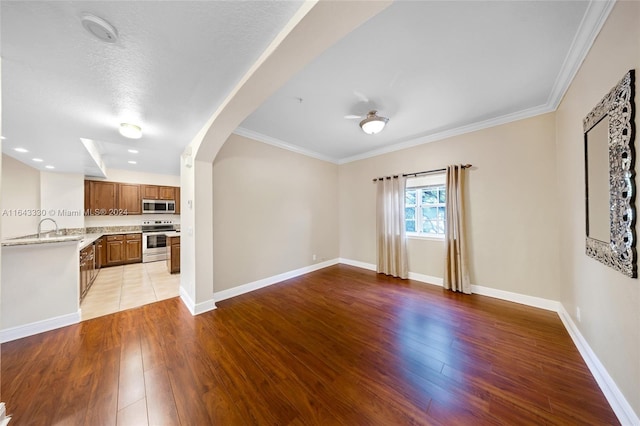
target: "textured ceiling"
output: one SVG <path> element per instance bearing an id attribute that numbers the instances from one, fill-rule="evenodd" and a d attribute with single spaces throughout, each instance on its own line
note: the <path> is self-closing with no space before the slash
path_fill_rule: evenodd
<path id="1" fill-rule="evenodd" d="M 1 1 L 1 27 L 4 152 L 38 169 L 50 163 L 59 171 L 87 172 L 87 154 L 79 138 L 93 139 L 108 168 L 179 174 L 179 154 L 302 3 L 289 1 L 221 1 L 51 2 Z M 609 10 L 606 2 L 570 1 L 397 1 L 318 57 L 248 117 L 236 132 L 313 156 L 340 163 L 478 128 L 554 110 Z M 87 11 L 102 17 L 118 28 L 120 38 L 116 44 L 101 43 L 83 29 L 79 18 Z M 391 122 L 379 135 L 366 135 L 358 128 L 358 120 L 344 120 L 346 114 L 362 115 L 374 107 Z M 135 142 L 118 135 L 117 125 L 124 120 L 141 124 L 145 136 Z M 31 150 L 26 155 L 13 151 L 16 146 Z M 45 159 L 44 163 L 32 163 L 33 156 Z M 129 147 L 140 151 L 137 155 L 127 153 Z"/>
<path id="2" fill-rule="evenodd" d="M 4 152 L 34 167 L 41 168 L 50 163 L 57 171 L 84 172 L 87 155 L 79 138 L 94 139 L 107 168 L 126 169 L 160 173 L 179 174 L 179 155 L 243 75 L 303 3 L 292 1 L 276 2 L 264 1 L 97 1 L 75 2 L 43 1 L 1 1 L 1 37 Z M 96 39 L 82 27 L 80 18 L 86 11 L 101 17 L 117 28 L 120 37 L 116 44 L 107 44 Z M 143 128 L 143 137 L 138 140 L 127 139 L 118 134 L 117 127 L 122 121 L 137 123 Z M 27 148 L 29 153 L 21 154 L 14 151 L 16 147 Z M 43 158 L 43 163 L 32 163 L 32 157 Z M 127 153 L 130 148 L 139 150 L 138 154 Z M 129 160 L 137 161 L 136 165 L 127 164 Z"/>

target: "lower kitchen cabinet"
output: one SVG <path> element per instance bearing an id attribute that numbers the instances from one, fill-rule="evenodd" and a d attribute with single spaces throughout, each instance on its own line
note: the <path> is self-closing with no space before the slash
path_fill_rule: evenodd
<path id="1" fill-rule="evenodd" d="M 124 263 L 138 263 L 142 262 L 142 234 L 138 233 L 134 234 L 125 234 L 125 256 Z"/>
<path id="2" fill-rule="evenodd" d="M 139 232 L 134 234 L 125 234 L 107 235 L 106 237 L 106 266 L 113 266 L 131 263 L 138 263 L 142 261 L 142 236 Z"/>
<path id="3" fill-rule="evenodd" d="M 86 247 L 80 251 L 79 285 L 80 299 L 81 301 L 83 299 L 95 279 L 97 275 L 97 270 L 95 266 L 95 245 L 91 245 Z"/>
<path id="4" fill-rule="evenodd" d="M 167 239 L 167 268 L 170 273 L 180 273 L 180 236 L 174 236 Z"/>
<path id="5" fill-rule="evenodd" d="M 106 266 L 112 266 L 119 265 L 123 264 L 125 256 L 124 247 L 124 235 L 109 235 L 105 237 L 106 239 Z"/>

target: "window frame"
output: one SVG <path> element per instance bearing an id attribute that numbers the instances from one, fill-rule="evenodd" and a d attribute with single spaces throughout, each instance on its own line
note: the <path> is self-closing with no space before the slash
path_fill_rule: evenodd
<path id="1" fill-rule="evenodd" d="M 446 227 L 446 186 L 444 175 L 431 180 L 433 181 L 426 184 L 405 186 L 405 233 L 407 238 L 420 239 L 443 241 L 445 237 Z M 426 233 L 421 231 L 423 219 L 422 209 L 426 207 L 444 207 L 444 213 L 443 223 L 445 231 L 442 233 Z M 445 202 L 422 204 L 422 194 L 424 190 L 441 189 L 445 190 Z M 407 221 L 406 212 L 407 207 L 415 209 L 414 221 L 416 231 L 406 231 L 406 225 Z M 407 191 L 415 191 L 415 197 L 416 201 L 415 205 L 406 203 Z"/>

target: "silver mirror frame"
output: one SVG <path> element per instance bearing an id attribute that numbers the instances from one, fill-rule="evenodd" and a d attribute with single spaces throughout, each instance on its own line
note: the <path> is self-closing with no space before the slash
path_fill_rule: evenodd
<path id="1" fill-rule="evenodd" d="M 609 165 L 609 184 L 610 242 L 603 242 L 589 237 L 587 228 L 586 245 L 586 254 L 632 278 L 637 278 L 637 261 L 635 233 L 635 161 L 634 142 L 635 138 L 634 119 L 635 114 L 634 95 L 634 70 L 630 70 L 623 78 L 593 109 L 583 120 L 585 157 L 585 187 L 588 185 L 586 154 L 587 134 L 602 118 L 609 115 L 609 135 L 608 139 Z M 587 205 L 587 224 L 588 228 L 588 204 Z M 586 195 L 588 203 L 588 192 Z"/>

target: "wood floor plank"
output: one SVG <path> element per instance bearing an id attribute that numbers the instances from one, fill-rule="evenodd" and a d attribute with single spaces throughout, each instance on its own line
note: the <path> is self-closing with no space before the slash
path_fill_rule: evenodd
<path id="1" fill-rule="evenodd" d="M 375 425 L 406 424 L 446 426 L 453 424 L 493 425 L 620 424 L 556 314 L 551 312 L 481 296 L 456 294 L 437 287 L 394 278 L 339 264 L 216 304 L 219 309 L 193 317 L 177 297 L 2 345 L 1 394 L 16 425 L 114 425 L 118 424 L 183 425 L 267 425 Z"/>

